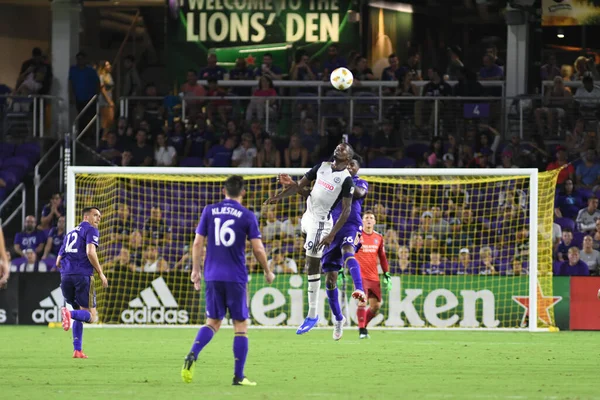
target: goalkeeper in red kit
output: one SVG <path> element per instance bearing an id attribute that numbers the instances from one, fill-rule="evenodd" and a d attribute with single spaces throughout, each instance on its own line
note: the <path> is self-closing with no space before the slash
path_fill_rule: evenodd
<path id="1" fill-rule="evenodd" d="M 376 316 L 380 308 L 382 299 L 380 281 L 378 271 L 378 259 L 383 271 L 383 280 L 387 290 L 391 290 L 391 277 L 389 271 L 389 267 L 385 251 L 383 236 L 373 230 L 376 222 L 374 212 L 368 211 L 363 214 L 363 230 L 361 238 L 361 247 L 355 256 L 360 266 L 360 270 L 363 282 L 364 291 L 368 302 L 368 310 L 365 303 L 359 303 L 357 312 L 357 316 L 359 327 L 359 339 L 370 338 L 366 327 L 371 320 Z"/>

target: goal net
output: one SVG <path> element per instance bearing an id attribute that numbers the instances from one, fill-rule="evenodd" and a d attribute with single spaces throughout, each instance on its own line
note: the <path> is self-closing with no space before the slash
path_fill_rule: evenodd
<path id="1" fill-rule="evenodd" d="M 375 229 L 383 235 L 392 276 L 392 290 L 384 292 L 382 310 L 369 326 L 424 328 L 542 329 L 554 326 L 554 312 L 544 300 L 552 297 L 552 247 L 553 205 L 557 171 L 541 173 L 527 169 L 516 170 L 362 169 L 359 175 L 369 183 L 369 191 L 362 210 L 373 210 L 377 221 Z M 266 326 L 297 326 L 302 322 L 307 310 L 303 241 L 299 223 L 306 204 L 298 195 L 271 207 L 262 206 L 264 201 L 279 189 L 275 175 L 285 172 L 298 179 L 306 170 L 167 168 L 128 168 L 72 167 L 68 171 L 67 228 L 71 229 L 80 222 L 82 208 L 92 205 L 101 209 L 99 257 L 110 283 L 108 290 L 97 286 L 99 319 L 103 324 L 199 324 L 205 321 L 203 297 L 194 290 L 189 278 L 191 267 L 191 245 L 203 206 L 222 200 L 222 182 L 232 173 L 243 175 L 247 181 L 247 194 L 243 204 L 257 215 L 268 257 L 277 274 L 275 283 L 267 286 L 249 247 L 246 254 L 249 271 L 248 297 L 252 324 Z M 347 299 L 353 288 L 341 288 L 347 319 L 356 325 L 356 303 Z M 320 307 L 321 325 L 331 324 L 332 316 L 328 308 L 323 286 Z"/>

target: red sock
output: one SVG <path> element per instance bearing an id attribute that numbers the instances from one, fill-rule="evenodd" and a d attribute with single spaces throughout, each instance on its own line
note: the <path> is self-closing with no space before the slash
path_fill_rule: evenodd
<path id="1" fill-rule="evenodd" d="M 366 320 L 367 316 L 367 312 L 366 307 L 362 306 L 358 306 L 357 312 L 358 326 L 360 328 L 362 328 L 366 327 L 367 322 Z"/>
<path id="2" fill-rule="evenodd" d="M 367 310 L 366 317 L 366 322 L 365 326 L 377 315 L 375 314 L 374 314 L 370 308 Z"/>

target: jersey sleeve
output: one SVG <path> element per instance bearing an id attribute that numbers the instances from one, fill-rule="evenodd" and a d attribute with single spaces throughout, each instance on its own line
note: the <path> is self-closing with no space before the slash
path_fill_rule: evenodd
<path id="1" fill-rule="evenodd" d="M 196 229 L 195 233 L 205 237 L 208 236 L 209 220 L 210 207 L 205 207 L 202 213 L 200 221 Z"/>
<path id="2" fill-rule="evenodd" d="M 97 229 L 93 227 L 90 227 L 90 228 L 86 230 L 85 237 L 86 245 L 89 244 L 94 244 L 97 248 L 99 245 L 99 233 Z"/>
<path id="3" fill-rule="evenodd" d="M 251 212 L 247 212 L 248 228 L 247 234 L 248 238 L 248 240 L 257 239 L 261 239 L 261 233 L 258 225 L 258 221 L 255 215 Z"/>
<path id="4" fill-rule="evenodd" d="M 354 193 L 355 187 L 352 179 L 349 175 L 344 181 L 342 185 L 342 189 L 341 196 L 344 198 L 352 197 Z"/>
<path id="5" fill-rule="evenodd" d="M 355 185 L 358 188 L 364 189 L 366 191 L 364 192 L 368 192 L 368 182 L 362 179 L 358 179 Z"/>
<path id="6" fill-rule="evenodd" d="M 322 164 L 323 163 L 320 163 L 316 165 L 304 175 L 310 182 L 312 182 L 316 179 L 318 171 Z"/>
<path id="7" fill-rule="evenodd" d="M 389 272 L 389 265 L 385 251 L 384 240 L 382 235 L 380 238 L 380 242 L 378 250 L 378 254 L 380 262 L 381 267 L 384 273 Z"/>
<path id="8" fill-rule="evenodd" d="M 14 238 L 14 244 L 16 244 L 21 245 L 22 239 L 22 232 L 21 234 L 20 232 L 16 234 Z"/>

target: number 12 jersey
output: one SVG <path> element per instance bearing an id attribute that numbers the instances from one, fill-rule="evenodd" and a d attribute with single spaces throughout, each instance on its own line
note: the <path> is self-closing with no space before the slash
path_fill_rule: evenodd
<path id="1" fill-rule="evenodd" d="M 81 275 L 92 276 L 94 273 L 94 269 L 88 258 L 86 248 L 88 244 L 92 244 L 98 247 L 99 243 L 99 234 L 98 229 L 93 226 L 88 222 L 84 221 L 78 226 L 67 234 L 66 234 L 58 254 L 61 258 L 61 267 L 60 269 L 61 275 Z"/>

